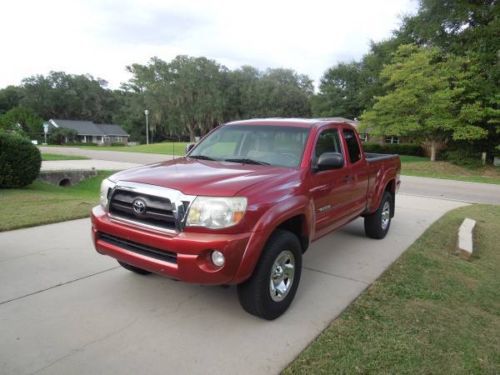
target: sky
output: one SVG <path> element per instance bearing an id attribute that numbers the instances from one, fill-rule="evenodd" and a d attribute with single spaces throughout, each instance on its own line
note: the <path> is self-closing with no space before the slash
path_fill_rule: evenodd
<path id="1" fill-rule="evenodd" d="M 156 56 L 167 61 L 180 54 L 207 57 L 234 70 L 243 65 L 251 65 L 263 70 L 267 68 L 291 68 L 315 80 L 316 86 L 324 72 L 337 63 L 358 59 L 369 50 L 370 40 L 378 41 L 388 38 L 400 23 L 402 16 L 416 13 L 417 0 L 304 0 L 300 1 L 264 0 L 239 1 L 207 0 L 62 0 L 16 0 L 3 2 L 0 13 L 0 87 L 20 84 L 23 78 L 37 74 L 46 74 L 52 71 L 63 71 L 73 74 L 87 74 L 107 80 L 110 88 L 117 88 L 131 77 L 125 68 L 132 63 L 146 64 L 151 57 Z"/>

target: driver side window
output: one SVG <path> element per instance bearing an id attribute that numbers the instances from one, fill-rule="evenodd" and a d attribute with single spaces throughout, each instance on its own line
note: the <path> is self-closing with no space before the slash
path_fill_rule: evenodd
<path id="1" fill-rule="evenodd" d="M 315 148 L 315 159 L 317 160 L 322 153 L 329 152 L 335 152 L 342 153 L 340 146 L 340 140 L 339 135 L 337 129 L 327 129 L 322 131 L 319 136 Z"/>

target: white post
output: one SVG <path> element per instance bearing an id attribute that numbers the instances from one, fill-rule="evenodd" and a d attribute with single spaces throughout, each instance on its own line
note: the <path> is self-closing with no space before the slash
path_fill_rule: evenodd
<path id="1" fill-rule="evenodd" d="M 146 143 L 149 144 L 149 128 L 148 119 L 149 111 L 147 108 L 144 112 L 146 117 Z"/>
<path id="2" fill-rule="evenodd" d="M 44 137 L 45 143 L 44 143 L 46 146 L 47 142 L 47 137 L 48 129 L 49 125 L 46 123 L 43 124 L 44 133 Z"/>

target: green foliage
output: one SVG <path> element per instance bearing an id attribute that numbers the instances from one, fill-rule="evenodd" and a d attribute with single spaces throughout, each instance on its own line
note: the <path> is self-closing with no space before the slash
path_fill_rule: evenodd
<path id="1" fill-rule="evenodd" d="M 340 116 L 353 119 L 360 116 L 363 109 L 362 104 L 359 99 L 361 87 L 363 86 L 362 67 L 362 63 L 353 62 L 349 63 L 341 63 L 331 68 L 321 77 L 320 92 L 312 102 L 312 108 L 315 116 L 324 117 L 329 117 Z"/>
<path id="2" fill-rule="evenodd" d="M 364 143 L 363 148 L 365 152 L 369 152 L 387 154 L 394 154 L 416 156 L 423 156 L 424 154 L 422 147 L 418 144 L 392 144 Z"/>
<path id="3" fill-rule="evenodd" d="M 113 115 L 118 108 L 117 103 L 112 91 L 106 89 L 107 81 L 96 79 L 90 75 L 73 75 L 62 72 L 50 72 L 48 76 L 38 75 L 29 77 L 23 80 L 21 105 L 29 108 L 46 120 L 53 118 L 91 120 L 96 122 L 107 123 L 111 122 Z"/>
<path id="4" fill-rule="evenodd" d="M 478 120 L 484 116 L 485 110 L 478 101 L 468 102 L 470 98 L 474 98 L 478 93 L 468 91 L 470 81 L 475 79 L 468 68 L 470 60 L 452 55 L 447 55 L 437 48 L 433 47 L 418 47 L 414 45 L 402 45 L 398 49 L 392 63 L 384 68 L 381 73 L 381 77 L 386 81 L 385 85 L 390 90 L 386 95 L 379 97 L 371 110 L 365 112 L 362 117 L 363 126 L 370 129 L 372 134 L 404 136 L 412 136 L 431 141 L 441 141 L 451 138 L 455 140 L 476 140 L 486 137 L 486 131 L 477 125 Z"/>
<path id="5" fill-rule="evenodd" d="M 455 150 L 449 150 L 445 151 L 444 155 L 444 159 L 456 165 L 457 165 L 473 169 L 478 168 L 482 166 L 481 153 L 474 151 L 468 151 L 453 149 Z"/>
<path id="6" fill-rule="evenodd" d="M 41 156 L 38 148 L 25 138 L 15 134 L 11 134 L 0 132 L 0 188 L 10 188 L 23 187 L 33 182 L 37 177 L 39 173 L 41 165 Z"/>
<path id="7" fill-rule="evenodd" d="M 13 107 L 4 114 L 0 116 L 0 127 L 6 131 L 15 132 L 27 136 L 31 139 L 40 139 L 43 131 L 42 126 L 43 120 L 31 110 L 23 107 Z"/>
<path id="8" fill-rule="evenodd" d="M 134 76 L 123 88 L 129 93 L 124 95 L 125 99 L 134 102 L 130 107 L 142 114 L 145 108 L 150 110 L 150 124 L 153 131 L 159 135 L 160 139 L 177 134 L 189 134 L 191 141 L 197 135 L 203 135 L 222 122 L 234 119 L 253 117 L 278 116 L 310 116 L 309 98 L 313 95 L 312 81 L 308 77 L 287 69 L 270 69 L 263 73 L 254 68 L 246 66 L 232 72 L 212 60 L 201 57 L 178 56 L 169 63 L 155 57 L 146 65 L 134 64 L 127 68 Z M 133 126 L 139 128 L 144 128 L 144 117 L 139 117 Z"/>
<path id="9" fill-rule="evenodd" d="M 55 128 L 51 130 L 49 134 L 48 139 L 49 144 L 56 144 L 60 145 L 66 143 L 74 143 L 77 138 L 78 132 L 72 129 L 59 128 Z"/>
<path id="10" fill-rule="evenodd" d="M 8 86 L 5 88 L 0 90 L 0 115 L 1 115 L 7 112 L 11 109 L 18 106 L 22 98 L 22 88 L 15 86 Z"/>

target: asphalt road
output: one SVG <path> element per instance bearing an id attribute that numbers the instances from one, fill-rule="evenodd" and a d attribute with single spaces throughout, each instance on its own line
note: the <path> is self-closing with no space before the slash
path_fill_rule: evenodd
<path id="1" fill-rule="evenodd" d="M 480 203 L 500 205 L 500 185 L 468 182 L 457 181 L 453 180 L 429 178 L 409 176 L 401 176 L 401 186 L 400 193 L 425 197 L 429 197 L 455 200 L 472 203 Z"/>
<path id="2" fill-rule="evenodd" d="M 398 195 L 396 217 L 385 240 L 374 240 L 364 237 L 362 220 L 356 220 L 341 231 L 327 236 L 313 244 L 305 255 L 304 270 L 296 298 L 289 311 L 276 321 L 268 322 L 246 314 L 239 306 L 234 288 L 206 287 L 176 282 L 155 275 L 139 276 L 123 269 L 112 259 L 94 252 L 90 239 L 90 223 L 87 219 L 0 233 L 0 374 L 171 374 L 277 374 L 298 355 L 309 343 L 422 234 L 429 225 L 447 211 L 464 204 L 460 202 Z"/>
<path id="3" fill-rule="evenodd" d="M 44 153 L 83 156 L 93 159 L 104 160 L 109 161 L 142 164 L 150 164 L 173 159 L 171 155 L 141 153 L 98 150 L 89 149 L 74 147 L 46 147 L 40 146 L 39 149 Z"/>

